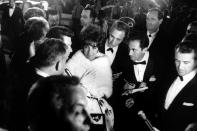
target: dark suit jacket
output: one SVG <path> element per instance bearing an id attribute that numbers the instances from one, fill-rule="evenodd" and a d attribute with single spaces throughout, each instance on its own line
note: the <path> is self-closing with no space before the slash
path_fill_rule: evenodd
<path id="1" fill-rule="evenodd" d="M 127 45 L 124 43 L 120 43 L 120 44 L 116 53 L 116 55 L 113 62 L 111 66 L 112 70 L 112 72 L 113 74 L 122 72 L 125 68 L 127 66 L 129 55 L 127 54 L 129 54 L 128 50 L 129 52 Z M 104 44 L 100 47 L 99 48 L 100 52 L 104 53 L 105 55 L 105 46 Z"/>
<path id="2" fill-rule="evenodd" d="M 24 26 L 24 21 L 22 12 L 20 8 L 16 6 L 12 16 L 10 18 L 9 13 L 9 6 L 7 5 L 5 5 L 1 8 L 0 6 L 0 10 L 4 11 L 3 12 L 2 19 L 2 34 L 8 37 L 12 45 L 10 46 L 15 46 L 10 48 L 16 48 L 17 46 L 13 44 L 17 44 L 16 41 L 19 35 L 23 32 Z"/>
<path id="3" fill-rule="evenodd" d="M 163 131 L 184 131 L 184 130 L 187 126 L 189 124 L 197 121 L 197 81 L 197 73 L 194 78 L 183 88 L 175 98 L 168 109 L 169 110 L 165 110 L 164 107 L 164 103 L 166 96 L 166 94 L 168 90 L 165 91 L 165 95 L 162 96 L 164 96 L 162 108 L 162 121 Z M 170 83 L 169 86 L 167 87 L 170 87 Z"/>
<path id="4" fill-rule="evenodd" d="M 165 82 L 170 76 L 171 78 L 174 77 L 170 75 L 175 72 L 176 72 L 174 66 L 174 47 L 175 47 L 171 41 L 169 37 L 167 32 L 161 29 L 160 29 L 158 33 L 157 33 L 155 38 L 151 44 L 151 46 L 149 48 L 150 55 L 154 57 L 155 61 L 156 62 L 159 69 L 160 69 L 160 73 L 162 73 L 163 78 L 162 78 Z"/>
<path id="5" fill-rule="evenodd" d="M 10 85 L 11 84 L 10 88 L 7 93 L 8 93 L 8 99 L 10 110 L 9 116 L 8 127 L 10 131 L 16 131 L 18 130 L 23 131 L 27 131 L 27 120 L 26 122 L 27 116 L 26 111 L 27 99 L 29 91 L 32 85 L 38 80 L 42 78 L 43 77 L 37 74 L 36 73 L 32 65 L 28 64 L 26 66 L 20 74 L 13 72 L 13 73 L 10 79 L 11 79 Z"/>

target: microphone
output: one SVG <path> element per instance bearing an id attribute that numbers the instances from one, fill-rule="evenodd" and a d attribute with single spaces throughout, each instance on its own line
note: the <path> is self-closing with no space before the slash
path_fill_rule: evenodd
<path id="1" fill-rule="evenodd" d="M 139 116 L 144 120 L 146 125 L 147 125 L 150 130 L 151 131 L 155 131 L 152 125 L 148 119 L 147 118 L 145 114 L 141 109 L 138 113 Z"/>

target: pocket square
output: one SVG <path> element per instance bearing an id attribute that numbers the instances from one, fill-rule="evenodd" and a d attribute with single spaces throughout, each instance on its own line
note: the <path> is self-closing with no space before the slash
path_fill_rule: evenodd
<path id="1" fill-rule="evenodd" d="M 153 75 L 149 78 L 149 82 L 155 82 L 156 80 L 156 79 L 155 75 Z"/>
<path id="2" fill-rule="evenodd" d="M 181 105 L 188 106 L 194 106 L 194 103 L 183 102 L 183 104 Z"/>

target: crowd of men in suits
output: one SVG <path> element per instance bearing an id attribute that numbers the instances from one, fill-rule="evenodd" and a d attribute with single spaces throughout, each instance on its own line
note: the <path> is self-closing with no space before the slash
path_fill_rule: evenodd
<path id="1" fill-rule="evenodd" d="M 150 8 L 144 18 L 145 25 L 140 25 L 132 18 L 115 20 L 110 24 L 103 17 L 98 17 L 98 13 L 103 13 L 102 11 L 96 12 L 92 6 L 88 5 L 81 10 L 81 28 L 75 28 L 62 26 L 57 22 L 49 23 L 49 17 L 44 10 L 35 8 L 29 8 L 23 15 L 21 9 L 15 6 L 14 0 L 11 0 L 8 6 L 3 7 L 3 12 L 1 26 L 1 36 L 5 37 L 2 42 L 0 54 L 2 63 L 6 63 L 4 60 L 4 54 L 9 53 L 11 61 L 10 66 L 1 65 L 2 70 L 0 75 L 2 90 L 2 102 L 0 103 L 2 119 L 0 121 L 1 127 L 11 131 L 17 131 L 66 130 L 73 131 L 104 130 L 111 131 L 131 130 L 180 131 L 187 131 L 195 128 L 197 120 L 197 30 L 197 21 L 191 22 L 188 26 L 184 36 L 180 42 L 174 43 L 169 35 L 163 26 L 165 17 L 162 11 L 157 8 Z M 93 108 L 90 103 L 92 99 L 96 99 L 96 101 L 99 106 L 99 112 L 91 112 Z M 100 128 L 95 114 L 102 114 L 104 117 L 101 122 L 102 128 Z M 146 30 L 141 30 L 140 26 L 145 26 Z M 148 118 L 151 122 L 147 125 Z M 73 23 L 77 24 L 75 20 Z"/>

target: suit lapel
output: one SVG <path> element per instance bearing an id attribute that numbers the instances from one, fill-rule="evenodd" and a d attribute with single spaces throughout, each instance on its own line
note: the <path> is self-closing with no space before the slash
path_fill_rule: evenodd
<path id="1" fill-rule="evenodd" d="M 148 81 L 148 80 L 150 77 L 154 72 L 153 73 L 154 65 L 153 60 L 149 57 L 146 68 L 144 74 L 144 75 L 143 81 Z"/>
<path id="2" fill-rule="evenodd" d="M 196 77 L 197 75 L 195 75 L 195 77 L 190 81 L 186 84 L 186 85 L 178 94 L 174 99 L 169 107 L 168 111 L 169 110 L 175 110 L 179 107 L 176 107 L 180 105 L 182 101 L 180 100 L 185 99 L 185 95 L 188 94 L 189 94 L 189 93 L 192 89 L 193 88 L 197 88 L 195 87 L 194 86 L 194 82 L 196 81 Z"/>

